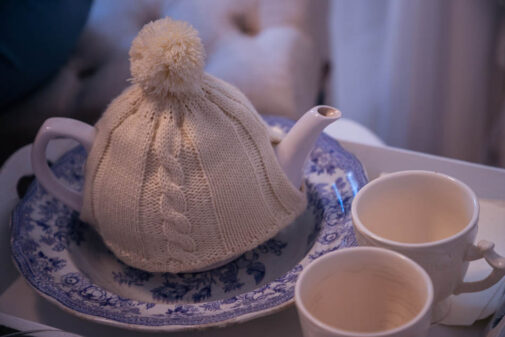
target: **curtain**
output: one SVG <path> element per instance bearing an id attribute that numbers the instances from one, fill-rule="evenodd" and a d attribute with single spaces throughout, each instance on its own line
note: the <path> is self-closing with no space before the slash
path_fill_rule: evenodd
<path id="1" fill-rule="evenodd" d="M 329 31 L 332 69 L 329 86 L 329 103 L 339 107 L 345 116 L 359 122 L 373 130 L 389 145 L 476 162 L 505 166 L 505 127 L 504 84 L 505 58 L 499 48 L 505 51 L 505 27 L 501 21 L 504 7 L 496 0 L 352 0 L 336 0 L 331 2 Z"/>

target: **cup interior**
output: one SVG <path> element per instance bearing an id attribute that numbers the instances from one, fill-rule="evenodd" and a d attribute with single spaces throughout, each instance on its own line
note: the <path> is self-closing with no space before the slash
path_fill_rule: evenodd
<path id="1" fill-rule="evenodd" d="M 425 243 L 437 241 L 450 237 L 460 232 L 470 224 L 476 209 L 476 200 L 473 193 L 467 186 L 456 180 L 442 174 L 417 171 L 388 175 L 371 182 L 360 191 L 354 201 L 355 212 L 353 212 L 354 221 L 359 223 L 371 232 L 385 239 L 403 243 Z"/>
<path id="2" fill-rule="evenodd" d="M 360 333 L 384 332 L 394 329 L 399 329 L 421 318 L 430 307 L 433 296 L 433 291 L 429 277 L 417 264 L 399 254 L 379 248 L 349 248 L 329 254 L 317 260 L 303 273 L 298 282 L 296 292 L 296 300 L 298 308 L 304 312 L 313 321 L 319 322 L 323 326 L 345 332 Z"/>

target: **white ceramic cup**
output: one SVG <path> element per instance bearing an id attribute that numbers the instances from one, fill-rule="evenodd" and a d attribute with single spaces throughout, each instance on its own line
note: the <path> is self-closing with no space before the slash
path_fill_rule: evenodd
<path id="1" fill-rule="evenodd" d="M 433 301 L 433 286 L 428 274 L 414 261 L 396 252 L 376 247 L 356 247 L 334 251 L 315 260 L 301 273 L 295 287 L 295 300 L 304 336 L 309 337 L 417 337 L 426 336 L 431 322 L 431 309 Z"/>
<path id="2" fill-rule="evenodd" d="M 505 274 L 505 259 L 494 252 L 492 243 L 484 240 L 474 246 L 474 242 L 478 228 L 479 204 L 475 194 L 468 186 L 456 179 L 440 173 L 428 171 L 404 171 L 384 175 L 372 181 L 360 190 L 353 202 L 351 211 L 356 237 L 360 246 L 375 246 L 391 249 L 409 257 L 421 265 L 429 274 L 433 282 L 435 292 L 433 321 L 442 320 L 450 309 L 449 295 L 466 292 L 475 292 L 483 290 L 498 282 Z M 485 258 L 493 269 L 488 278 L 475 282 L 462 282 L 470 261 Z"/>

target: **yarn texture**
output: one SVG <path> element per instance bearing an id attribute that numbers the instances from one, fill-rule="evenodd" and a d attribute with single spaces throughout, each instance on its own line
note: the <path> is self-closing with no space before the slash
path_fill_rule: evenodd
<path id="1" fill-rule="evenodd" d="M 293 186 L 278 164 L 269 136 L 269 129 L 249 101 L 237 88 L 203 72 L 204 52 L 196 31 L 186 23 L 167 19 L 162 19 L 146 25 L 133 42 L 130 53 L 133 84 L 112 102 L 96 125 L 97 135 L 86 163 L 83 205 L 80 219 L 89 223 L 99 232 L 105 243 L 119 259 L 134 267 L 153 272 L 185 272 L 207 267 L 231 258 L 253 248 L 273 236 L 297 217 L 306 207 L 306 195 L 297 187 Z"/>
<path id="2" fill-rule="evenodd" d="M 130 58 L 130 70 L 133 77 L 132 82 L 138 84 L 148 94 L 152 94 L 162 97 L 168 94 L 186 93 L 199 90 L 203 73 L 205 51 L 196 31 L 188 23 L 181 21 L 175 21 L 169 18 L 165 18 L 146 24 L 133 41 L 129 54 Z"/>

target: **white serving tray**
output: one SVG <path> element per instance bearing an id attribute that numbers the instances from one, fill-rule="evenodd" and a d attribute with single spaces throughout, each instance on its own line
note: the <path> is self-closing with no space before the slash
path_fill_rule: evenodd
<path id="1" fill-rule="evenodd" d="M 388 147 L 379 147 L 344 141 L 340 143 L 349 151 L 355 154 L 365 167 L 371 180 L 383 173 L 409 169 L 422 169 L 439 171 L 453 176 L 465 182 L 474 189 L 479 198 L 488 199 L 499 202 L 505 200 L 505 170 L 409 151 Z M 2 260 L 2 269 L 6 272 L 0 278 L 0 312 L 28 320 L 24 328 L 30 329 L 30 322 L 51 326 L 84 336 L 143 336 L 148 334 L 100 325 L 82 320 L 60 310 L 39 296 L 27 285 L 23 279 L 9 274 L 9 270 L 13 268 L 12 264 L 4 267 L 5 256 Z M 250 337 L 260 335 L 264 337 L 273 336 L 302 336 L 294 306 L 283 311 L 242 324 L 234 325 L 221 329 L 215 329 L 178 333 L 172 336 L 233 336 Z M 468 327 L 434 326 L 430 331 L 429 337 L 472 337 L 483 336 L 488 320 L 481 320 Z M 0 314 L 0 324 L 21 328 L 18 320 L 15 326 L 8 316 Z M 73 145 L 63 148 L 54 148 L 49 150 L 49 155 L 57 156 Z M 22 164 L 23 158 L 15 158 L 19 170 L 23 170 Z M 22 149 L 21 157 L 29 157 L 29 149 Z M 4 233 L 0 233 L 0 244 L 4 243 Z M 5 201 L 8 203 L 13 201 L 1 199 L 2 205 Z M 2 177 L 2 183 L 7 183 L 6 178 Z"/>

